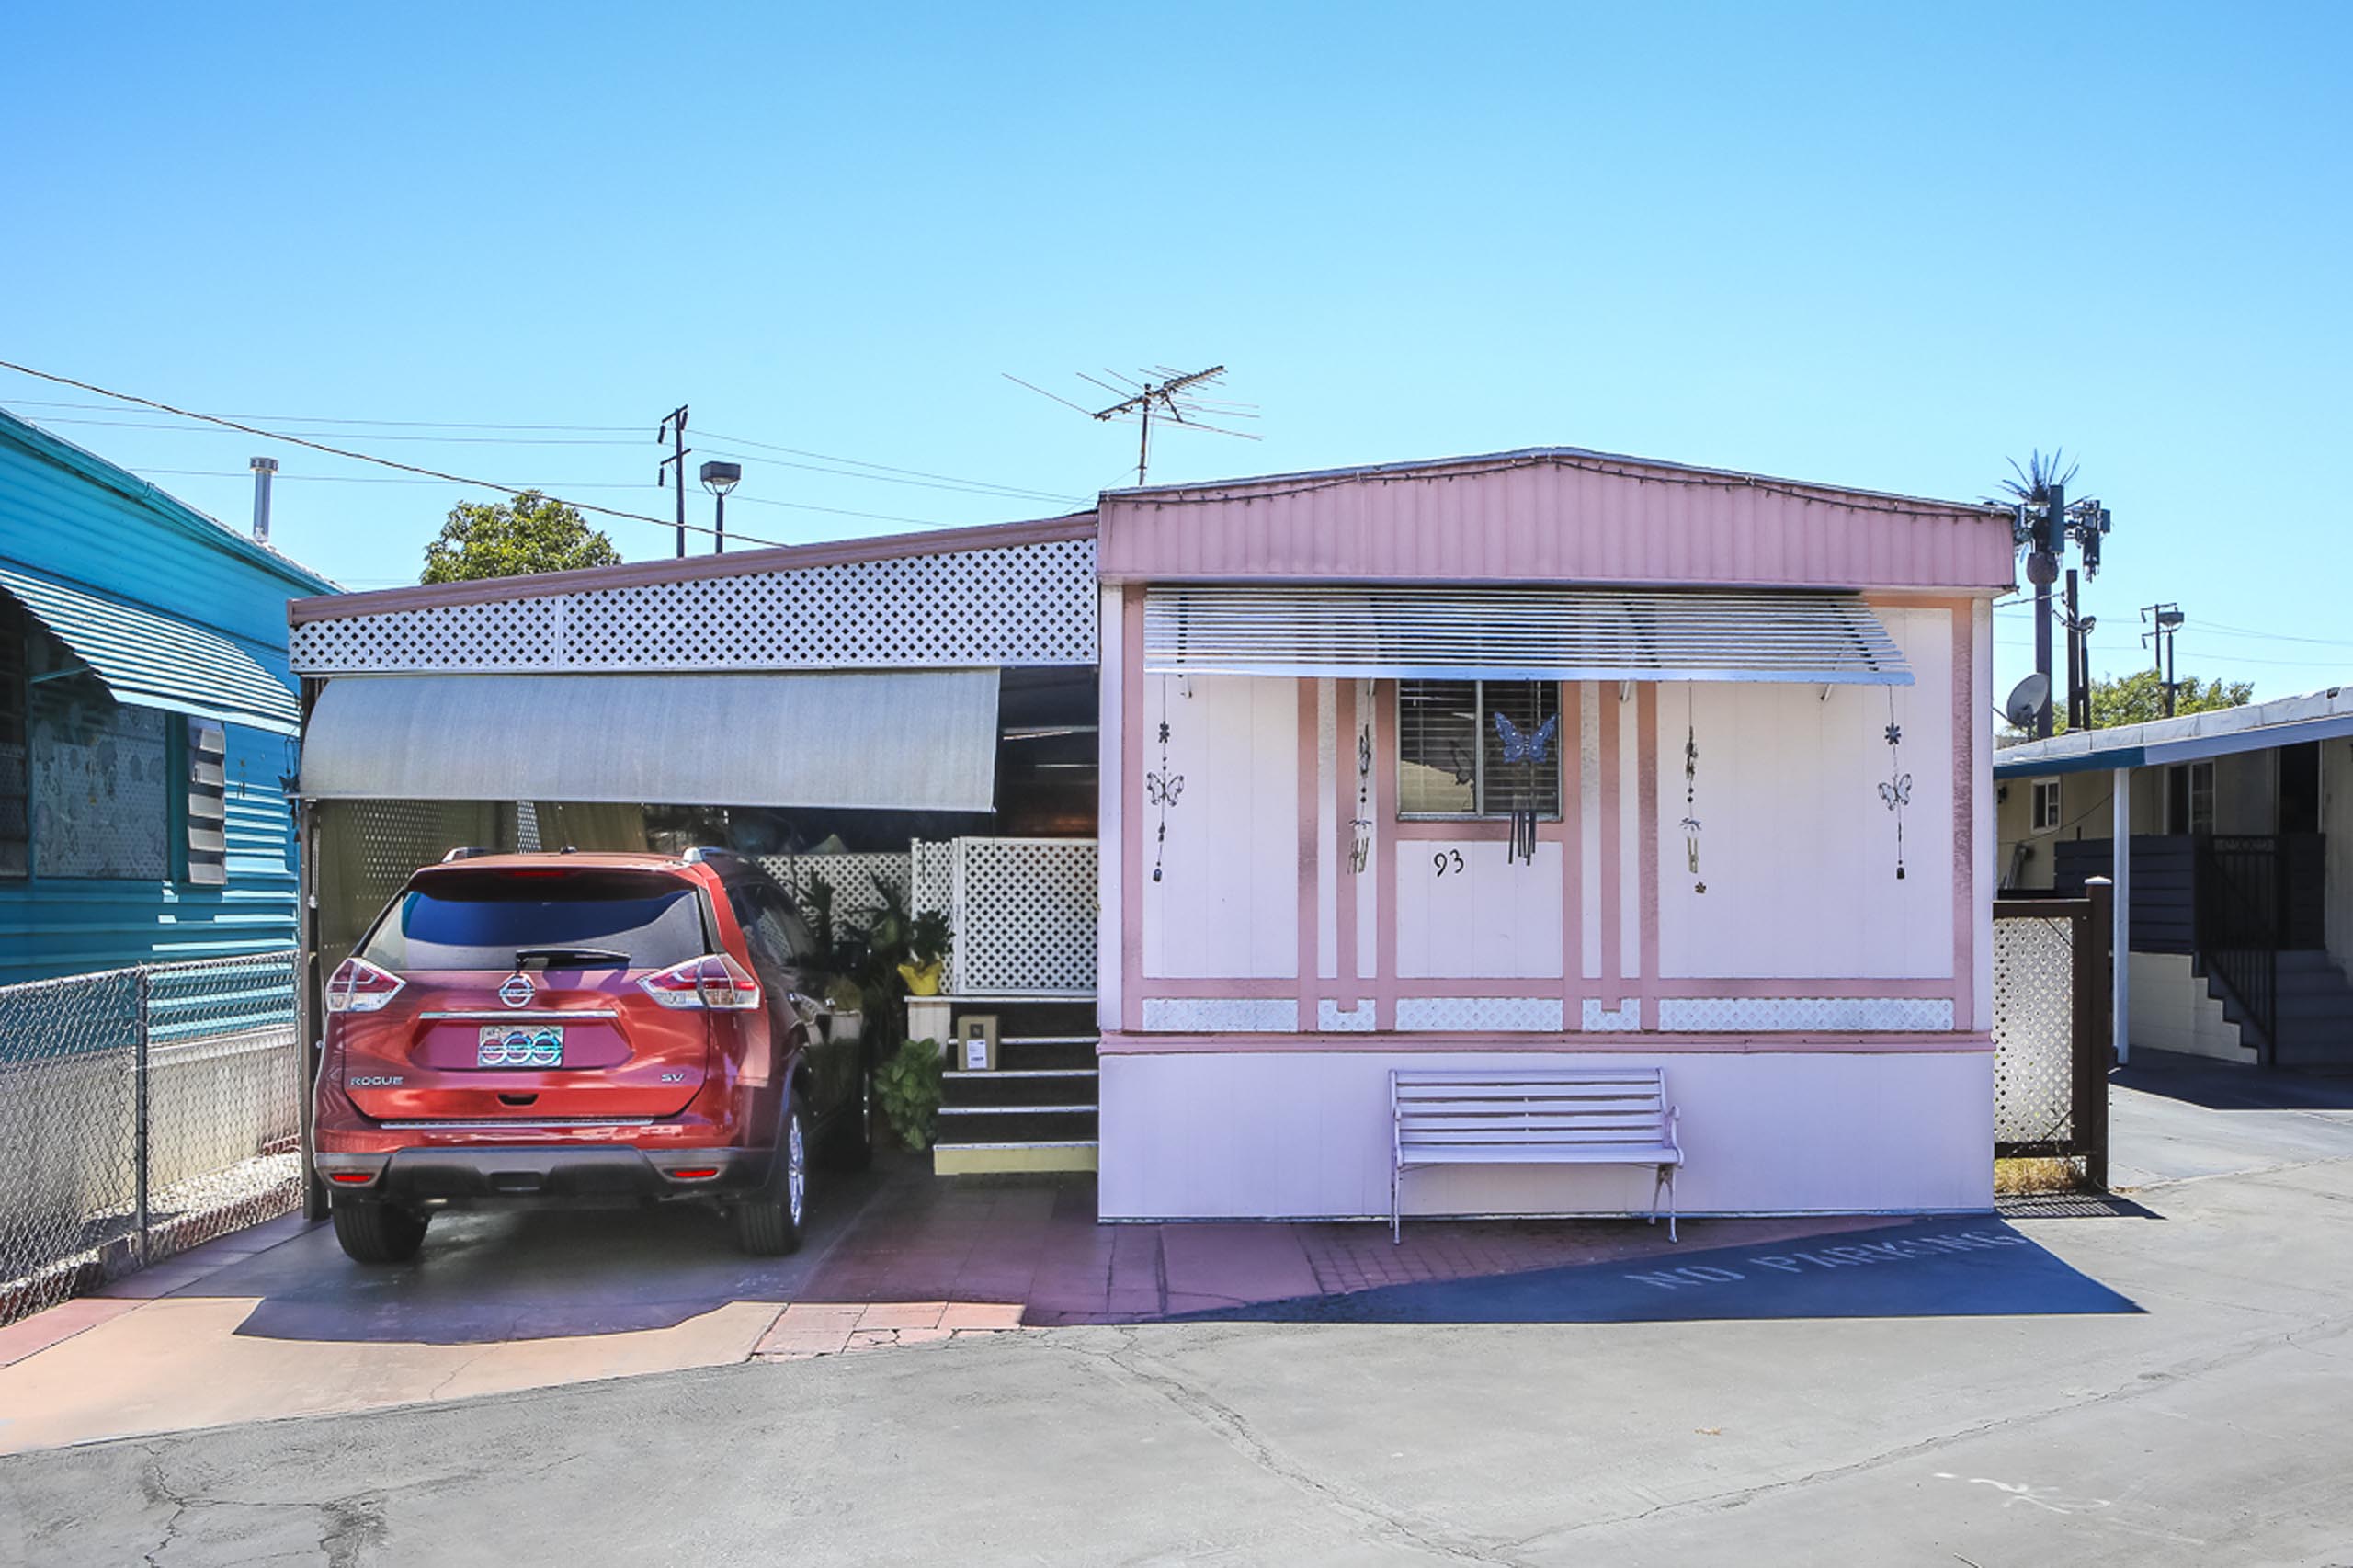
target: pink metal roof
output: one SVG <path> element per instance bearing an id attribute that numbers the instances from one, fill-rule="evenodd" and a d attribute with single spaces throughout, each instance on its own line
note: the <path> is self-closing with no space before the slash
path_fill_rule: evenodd
<path id="1" fill-rule="evenodd" d="M 1587 583 L 1984 591 L 2012 583 L 2014 551 L 2008 511 L 1996 506 L 1941 502 L 1565 449 L 1541 449 L 1475 458 L 1105 493 L 1099 509 L 1099 568 L 1107 580 L 1307 580 Z"/>

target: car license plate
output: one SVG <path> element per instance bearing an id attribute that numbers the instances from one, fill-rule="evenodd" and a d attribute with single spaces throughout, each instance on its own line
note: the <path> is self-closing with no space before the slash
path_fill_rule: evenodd
<path id="1" fill-rule="evenodd" d="M 483 1068 L 540 1069 L 563 1066 L 563 1027 L 559 1025 L 484 1025 L 478 1033 L 477 1066 Z"/>

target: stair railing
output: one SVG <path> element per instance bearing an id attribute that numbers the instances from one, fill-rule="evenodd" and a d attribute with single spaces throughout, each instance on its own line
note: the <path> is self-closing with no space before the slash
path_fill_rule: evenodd
<path id="1" fill-rule="evenodd" d="M 2278 1031 L 2278 957 L 2283 927 L 2282 891 L 2278 840 L 2265 836 L 2208 836 L 2199 842 L 2196 878 L 2196 943 L 2200 957 L 2244 1017 L 2246 1027 L 2254 1032 L 2267 1063 L 2275 1057 Z"/>

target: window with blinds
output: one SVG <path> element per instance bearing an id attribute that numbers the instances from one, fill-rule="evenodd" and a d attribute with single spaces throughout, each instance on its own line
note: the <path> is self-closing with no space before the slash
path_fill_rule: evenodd
<path id="1" fill-rule="evenodd" d="M 1532 737 L 1544 722 L 1559 714 L 1559 685 L 1547 681 L 1483 680 L 1405 680 L 1399 683 L 1399 812 L 1405 817 L 1499 816 L 1530 807 L 1545 817 L 1560 816 L 1562 737 L 1556 733 L 1545 746 L 1543 763 L 1506 762 L 1503 732 L 1495 721 L 1499 714 L 1523 735 Z"/>

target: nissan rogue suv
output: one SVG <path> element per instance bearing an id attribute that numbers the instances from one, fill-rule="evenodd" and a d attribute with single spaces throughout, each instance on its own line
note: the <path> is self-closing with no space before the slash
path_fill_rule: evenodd
<path id="1" fill-rule="evenodd" d="M 681 857 L 644 854 L 459 855 L 416 872 L 328 980 L 312 1152 L 343 1250 L 363 1263 L 400 1262 L 416 1254 L 434 1211 L 446 1208 L 601 1207 L 676 1200 L 713 1201 L 732 1216 L 738 1244 L 754 1255 L 789 1254 L 801 1242 L 813 1153 L 854 1169 L 870 1159 L 867 1073 L 860 1044 L 817 1000 L 811 935 L 789 896 L 752 863 L 724 852 L 692 850 Z"/>

